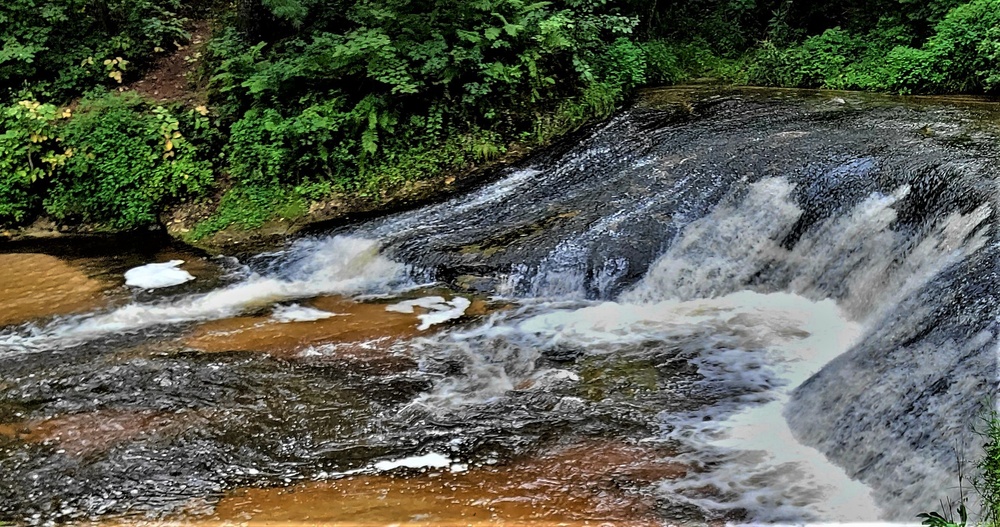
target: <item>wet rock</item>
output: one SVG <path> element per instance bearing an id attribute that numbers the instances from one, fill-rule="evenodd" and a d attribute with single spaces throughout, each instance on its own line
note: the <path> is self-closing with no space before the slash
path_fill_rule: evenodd
<path id="1" fill-rule="evenodd" d="M 481 293 L 489 293 L 494 292 L 498 282 L 495 278 L 491 277 L 468 275 L 462 275 L 455 277 L 453 284 L 460 289 Z"/>
<path id="2" fill-rule="evenodd" d="M 583 350 L 573 346 L 562 344 L 558 344 L 541 351 L 542 356 L 547 359 L 554 362 L 573 362 L 583 354 Z"/>

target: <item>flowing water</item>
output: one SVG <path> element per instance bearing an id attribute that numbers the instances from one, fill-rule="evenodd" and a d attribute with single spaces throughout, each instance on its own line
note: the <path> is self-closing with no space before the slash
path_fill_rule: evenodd
<path id="1" fill-rule="evenodd" d="M 295 240 L 282 250 L 238 260 L 167 251 L 66 255 L 41 247 L 5 256 L 0 339 L 0 519 L 31 523 L 95 519 L 109 524 L 161 520 L 200 524 L 311 522 L 350 524 L 463 525 L 496 522 L 539 525 L 906 521 L 957 493 L 959 458 L 974 459 L 982 443 L 970 430 L 996 391 L 997 324 L 998 109 L 989 104 L 777 91 L 713 92 L 675 89 L 652 92 L 606 123 L 505 173 L 475 192 L 438 204 Z M 123 272 L 133 265 L 176 260 L 197 279 L 178 286 L 146 291 L 124 286 Z"/>

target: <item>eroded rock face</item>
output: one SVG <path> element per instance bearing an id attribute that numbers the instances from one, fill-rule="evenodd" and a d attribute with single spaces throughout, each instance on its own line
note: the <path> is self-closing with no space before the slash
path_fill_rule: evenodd
<path id="1" fill-rule="evenodd" d="M 108 284 L 91 278 L 78 267 L 52 256 L 41 254 L 28 253 L 24 254 L 0 254 L 0 299 L 0 326 L 24 323 L 34 319 L 69 314 L 96 308 L 103 303 L 101 292 L 109 288 Z"/>

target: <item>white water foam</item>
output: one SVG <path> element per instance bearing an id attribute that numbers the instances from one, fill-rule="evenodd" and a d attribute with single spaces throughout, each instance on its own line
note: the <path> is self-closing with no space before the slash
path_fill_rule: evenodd
<path id="1" fill-rule="evenodd" d="M 414 313 L 417 307 L 429 310 L 428 313 L 419 314 L 418 318 L 421 322 L 417 330 L 424 331 L 433 326 L 463 317 L 466 311 L 471 305 L 471 301 L 463 297 L 454 297 L 451 301 L 439 296 L 433 296 L 400 302 L 386 307 L 386 311 L 410 314 Z"/>
<path id="2" fill-rule="evenodd" d="M 579 382 L 579 376 L 559 370 L 538 370 L 534 367 L 541 351 L 563 347 L 582 350 L 588 355 L 618 355 L 658 342 L 657 349 L 693 349 L 685 359 L 697 367 L 705 390 L 719 392 L 722 400 L 692 414 L 661 414 L 664 435 L 655 439 L 682 445 L 678 460 L 696 468 L 686 477 L 661 484 L 662 497 L 702 508 L 709 516 L 732 510 L 745 511 L 753 521 L 876 521 L 880 514 L 865 485 L 851 480 L 819 452 L 797 444 L 781 414 L 791 390 L 850 346 L 861 330 L 831 300 L 815 301 L 787 293 L 763 294 L 745 291 L 714 299 L 668 300 L 652 304 L 596 303 L 576 308 L 547 304 L 531 308 L 537 315 L 523 311 L 506 320 L 500 315 L 476 328 L 446 334 L 417 344 L 418 354 L 460 357 L 467 369 L 464 377 L 446 377 L 415 402 L 428 410 L 447 413 L 457 406 L 487 403 L 515 389 L 547 389 L 555 383 Z"/>
<path id="3" fill-rule="evenodd" d="M 337 316 L 346 316 L 342 314 L 334 313 L 296 304 L 276 306 L 272 313 L 272 319 L 280 323 L 301 322 L 310 322 L 328 319 Z"/>
<path id="4" fill-rule="evenodd" d="M 182 260 L 173 260 L 165 263 L 153 263 L 133 268 L 124 273 L 125 282 L 127 286 L 145 289 L 154 289 L 170 287 L 186 283 L 195 279 L 195 276 L 178 267 L 186 262 Z"/>
<path id="5" fill-rule="evenodd" d="M 442 468 L 451 467 L 454 462 L 446 456 L 437 452 L 432 452 L 425 455 L 409 457 L 395 460 L 383 461 L 374 464 L 374 468 L 379 471 L 390 471 L 399 468 L 421 469 L 422 468 Z"/>
<path id="6" fill-rule="evenodd" d="M 12 333 L 0 334 L 0 351 L 34 351 L 75 344 L 113 334 L 131 332 L 154 326 L 232 317 L 250 309 L 265 307 L 278 302 L 329 294 L 347 295 L 388 291 L 409 286 L 405 266 L 380 255 L 378 241 L 346 236 L 337 236 L 318 242 L 310 241 L 303 257 L 294 265 L 290 276 L 280 278 L 255 274 L 236 284 L 206 293 L 158 303 L 139 303 L 129 304 L 109 312 L 79 316 L 56 322 L 41 328 L 34 328 L 27 334 Z"/>
<path id="7" fill-rule="evenodd" d="M 911 192 L 907 185 L 890 194 L 874 193 L 848 211 L 833 216 L 805 234 L 791 250 L 782 247 L 781 242 L 792 230 L 804 212 L 791 197 L 795 187 L 783 178 L 769 178 L 752 184 L 742 200 L 721 205 L 707 216 L 691 223 L 663 256 L 656 261 L 639 284 L 620 298 L 625 302 L 641 304 L 669 298 L 696 299 L 724 295 L 750 287 L 755 276 L 765 272 L 769 277 L 767 283 L 816 300 L 834 296 L 842 308 L 856 321 L 878 317 L 880 308 L 892 308 L 903 297 L 919 288 L 945 268 L 964 259 L 984 246 L 988 238 L 990 206 L 985 204 L 967 214 L 953 213 L 917 235 L 896 231 L 892 227 L 897 218 L 896 205 Z"/>

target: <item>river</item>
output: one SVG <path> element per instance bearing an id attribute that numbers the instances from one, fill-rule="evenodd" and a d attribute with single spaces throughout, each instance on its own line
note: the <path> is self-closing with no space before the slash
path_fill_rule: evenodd
<path id="1" fill-rule="evenodd" d="M 0 394 L 0 520 L 31 524 L 90 521 L 105 525 L 169 522 L 197 525 L 309 523 L 443 525 L 626 525 L 909 521 L 957 493 L 960 461 L 973 462 L 983 445 L 972 429 L 997 391 L 997 230 L 998 106 L 971 100 L 909 99 L 845 93 L 677 88 L 651 91 L 615 117 L 500 174 L 467 195 L 391 216 L 317 230 L 269 253 L 216 258 L 148 236 L 92 242 L 27 242 L 1 247 Z M 155 290 L 125 285 L 125 272 L 146 263 L 176 261 L 194 280 Z"/>

